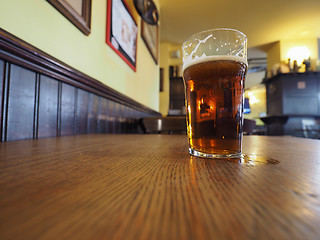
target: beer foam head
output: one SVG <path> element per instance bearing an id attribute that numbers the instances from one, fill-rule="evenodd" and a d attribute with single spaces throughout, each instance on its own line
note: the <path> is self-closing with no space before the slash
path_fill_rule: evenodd
<path id="1" fill-rule="evenodd" d="M 208 56 L 204 55 L 199 57 L 197 56 L 192 59 L 191 58 L 183 61 L 183 71 L 187 68 L 193 65 L 198 64 L 203 62 L 227 60 L 231 61 L 240 62 L 245 64 L 248 65 L 247 61 L 245 58 L 237 56 L 226 55 L 222 55 Z"/>
<path id="2" fill-rule="evenodd" d="M 183 70 L 184 70 L 192 65 L 197 64 L 203 62 L 219 60 L 228 60 L 240 62 L 247 64 L 247 39 L 245 35 L 241 32 L 233 29 L 228 29 L 225 28 L 221 29 L 216 29 L 205 31 L 195 34 L 188 40 L 184 43 L 182 47 L 183 53 Z"/>

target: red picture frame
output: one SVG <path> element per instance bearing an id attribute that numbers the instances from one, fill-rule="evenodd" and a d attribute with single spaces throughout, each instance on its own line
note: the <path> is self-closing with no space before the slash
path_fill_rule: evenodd
<path id="1" fill-rule="evenodd" d="M 106 36 L 106 43 L 136 72 L 137 56 L 137 46 L 138 28 L 137 24 L 132 15 L 125 1 L 126 0 L 107 0 L 107 13 Z"/>

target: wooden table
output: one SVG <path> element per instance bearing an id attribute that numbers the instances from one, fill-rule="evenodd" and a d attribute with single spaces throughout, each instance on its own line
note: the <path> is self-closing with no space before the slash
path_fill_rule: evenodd
<path id="1" fill-rule="evenodd" d="M 250 159 L 239 159 L 235 161 L 202 159 L 188 156 L 186 135 L 80 135 L 65 137 L 0 143 L 0 239 L 153 239 L 320 239 L 320 140 L 286 137 L 246 136 L 244 141 L 243 153 L 254 154 Z"/>

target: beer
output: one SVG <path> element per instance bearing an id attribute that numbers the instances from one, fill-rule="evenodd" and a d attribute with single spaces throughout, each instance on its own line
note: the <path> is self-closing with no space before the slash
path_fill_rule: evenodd
<path id="1" fill-rule="evenodd" d="M 243 106 L 244 84 L 247 68 L 246 59 L 235 56 L 212 56 L 197 59 L 193 61 L 185 63 L 183 75 L 185 83 L 186 102 L 187 114 L 187 129 L 190 149 L 189 150 L 192 155 L 197 155 L 198 152 L 205 156 L 207 155 L 222 156 L 240 156 L 241 151 L 243 120 Z"/>
<path id="2" fill-rule="evenodd" d="M 197 33 L 193 35 L 186 41 L 182 44 L 183 56 L 183 74 L 185 86 L 187 117 L 187 128 L 189 143 L 189 151 L 191 155 L 212 158 L 223 158 L 240 157 L 242 149 L 243 105 L 244 83 L 247 70 L 247 38 L 243 33 L 237 30 L 224 28 L 213 29 Z"/>

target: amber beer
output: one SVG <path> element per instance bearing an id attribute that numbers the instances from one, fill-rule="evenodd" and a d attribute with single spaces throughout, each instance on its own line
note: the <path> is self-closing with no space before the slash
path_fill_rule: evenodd
<path id="1" fill-rule="evenodd" d="M 236 56 L 211 56 L 191 63 L 184 68 L 183 74 L 185 83 L 186 91 L 187 121 L 187 128 L 190 150 L 191 155 L 196 155 L 200 153 L 201 156 L 228 157 L 240 156 L 241 152 L 243 121 L 243 105 L 244 85 L 247 69 L 247 65 L 244 59 Z"/>
<path id="2" fill-rule="evenodd" d="M 193 35 L 182 45 L 183 55 L 183 75 L 185 84 L 187 129 L 189 142 L 189 151 L 191 155 L 212 158 L 226 158 L 241 157 L 242 145 L 243 113 L 243 103 L 244 85 L 247 68 L 247 38 L 242 32 L 232 29 L 223 28 L 204 31 Z"/>

